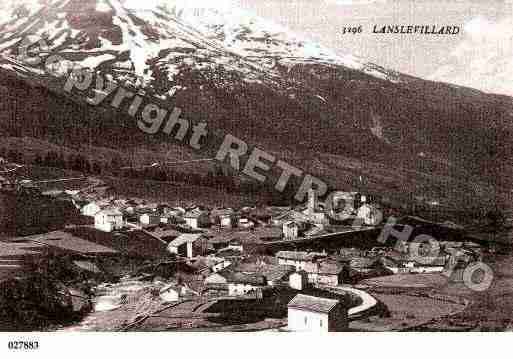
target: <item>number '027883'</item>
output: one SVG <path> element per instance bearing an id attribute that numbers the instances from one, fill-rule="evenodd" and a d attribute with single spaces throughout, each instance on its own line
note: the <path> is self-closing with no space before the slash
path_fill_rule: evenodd
<path id="1" fill-rule="evenodd" d="M 39 349 L 39 342 L 37 341 L 9 341 L 8 344 L 8 349 L 11 350 L 17 350 L 21 351 L 30 350 L 35 350 Z"/>

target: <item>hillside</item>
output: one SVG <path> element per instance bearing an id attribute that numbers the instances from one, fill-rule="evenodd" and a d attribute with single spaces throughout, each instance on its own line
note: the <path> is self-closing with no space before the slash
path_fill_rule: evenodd
<path id="1" fill-rule="evenodd" d="M 173 6 L 173 0 L 147 10 L 127 8 L 119 0 L 51 0 L 34 7 L 12 7 L 5 11 L 16 11 L 9 21 L 0 25 L 0 94 L 5 99 L 0 106 L 0 132 L 6 136 L 37 138 L 73 150 L 111 148 L 120 152 L 156 151 L 172 158 L 176 148 L 169 138 L 156 136 L 150 137 L 138 130 L 133 120 L 122 112 L 114 112 L 107 107 L 85 105 L 79 96 L 68 97 L 54 81 L 36 68 L 20 65 L 16 58 L 20 41 L 29 34 L 45 35 L 50 47 L 45 55 L 58 54 L 71 62 L 92 68 L 129 88 L 136 88 L 168 107 L 177 106 L 183 109 L 183 115 L 193 122 L 206 121 L 219 138 L 228 132 L 327 180 L 335 188 L 368 190 L 405 201 L 435 202 L 452 208 L 473 210 L 477 208 L 510 208 L 513 168 L 510 156 L 513 151 L 513 101 L 509 97 L 486 94 L 472 89 L 419 79 L 384 69 L 351 56 L 340 56 L 288 33 L 285 29 L 246 13 L 231 9 L 202 8 Z M 185 149 L 186 156 L 205 156 L 213 153 L 195 154 Z M 148 164 L 143 157 L 136 162 Z"/>

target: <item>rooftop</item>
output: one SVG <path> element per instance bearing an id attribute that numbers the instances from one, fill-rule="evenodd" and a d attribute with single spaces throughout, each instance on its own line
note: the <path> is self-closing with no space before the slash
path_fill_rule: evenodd
<path id="1" fill-rule="evenodd" d="M 250 273 L 245 273 L 230 270 L 217 273 L 221 275 L 226 279 L 228 283 L 247 284 L 257 286 L 266 286 L 266 278 L 262 274 Z"/>
<path id="2" fill-rule="evenodd" d="M 319 313 L 329 313 L 336 305 L 340 303 L 339 300 L 317 297 L 300 294 L 298 294 L 289 302 L 288 307 L 298 309 L 316 312 Z"/>
<path id="3" fill-rule="evenodd" d="M 123 215 L 121 211 L 116 208 L 106 208 L 97 213 L 97 215 L 118 216 L 122 216 Z"/>
<path id="4" fill-rule="evenodd" d="M 182 235 L 182 233 L 174 229 L 169 229 L 165 230 L 157 231 L 156 230 L 155 235 L 161 238 L 174 237 L 176 238 Z"/>
<path id="5" fill-rule="evenodd" d="M 243 264 L 239 263 L 239 264 L 235 266 L 235 270 L 246 273 L 251 273 L 263 275 L 268 281 L 274 281 L 279 280 L 284 278 L 295 271 L 295 267 L 290 265 L 285 265 L 267 264 L 263 265 L 255 263 L 249 263 Z"/>
<path id="6" fill-rule="evenodd" d="M 205 211 L 203 211 L 196 209 L 193 210 L 188 212 L 184 215 L 184 218 L 198 218 L 205 215 L 207 215 L 209 214 Z"/>
<path id="7" fill-rule="evenodd" d="M 182 234 L 177 238 L 170 242 L 169 246 L 177 247 L 182 245 L 186 243 L 192 243 L 203 237 L 203 233 L 194 233 L 196 234 L 189 233 L 185 233 L 187 234 Z"/>
<path id="8" fill-rule="evenodd" d="M 303 252 L 285 251 L 281 251 L 276 254 L 276 258 L 281 258 L 285 259 L 303 261 L 313 261 L 321 257 L 326 257 L 326 254 L 313 252 L 307 253 L 309 252 Z"/>
<path id="9" fill-rule="evenodd" d="M 336 262 L 321 262 L 318 272 L 320 274 L 327 274 L 325 275 L 332 274 L 337 275 L 341 273 L 345 267 L 341 264 Z"/>

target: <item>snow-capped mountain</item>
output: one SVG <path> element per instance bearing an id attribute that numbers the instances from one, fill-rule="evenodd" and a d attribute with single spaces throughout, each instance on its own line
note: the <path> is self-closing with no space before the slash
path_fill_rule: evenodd
<path id="1" fill-rule="evenodd" d="M 205 1 L 158 1 L 150 8 L 142 8 L 134 1 L 110 0 L 26 0 L 2 7 L 4 14 L 12 14 L 0 26 L 0 53 L 9 58 L 16 58 L 18 49 L 25 38 L 32 35 L 44 38 L 48 44 L 47 54 L 58 54 L 71 62 L 107 73 L 117 81 L 126 82 L 135 86 L 142 85 L 163 99 L 173 95 L 185 86 L 177 76 L 184 70 L 197 72 L 220 83 L 227 73 L 248 82 L 261 81 L 275 86 L 279 80 L 273 80 L 279 67 L 289 67 L 295 64 L 313 62 L 331 64 L 361 71 L 385 79 L 393 74 L 373 65 L 365 63 L 351 56 L 341 57 L 328 50 L 292 35 L 282 28 L 241 10 L 232 7 L 205 5 Z M 168 86 L 159 80 L 165 76 L 173 86 Z M 12 64 L 3 64 L 8 68 L 12 68 Z"/>

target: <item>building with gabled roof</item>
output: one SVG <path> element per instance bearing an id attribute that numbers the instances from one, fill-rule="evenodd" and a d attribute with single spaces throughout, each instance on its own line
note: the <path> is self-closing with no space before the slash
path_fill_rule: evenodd
<path id="1" fill-rule="evenodd" d="M 190 258 L 206 254 L 208 250 L 208 239 L 204 234 L 200 233 L 186 233 L 181 235 L 169 243 L 168 250 L 170 253 Z"/>
<path id="2" fill-rule="evenodd" d="M 255 292 L 259 289 L 265 287 L 267 284 L 266 279 L 262 274 L 252 273 L 245 273 L 228 269 L 230 270 L 225 270 L 212 274 L 205 279 L 205 284 L 207 288 L 215 288 L 219 289 L 223 287 L 229 296 L 242 296 L 251 292 Z"/>
<path id="3" fill-rule="evenodd" d="M 102 210 L 101 206 L 97 203 L 95 201 L 85 204 L 80 210 L 82 215 L 86 216 L 93 217 L 99 212 Z"/>
<path id="4" fill-rule="evenodd" d="M 195 229 L 207 227 L 211 224 L 210 219 L 208 212 L 196 208 L 186 213 L 183 217 L 187 225 Z"/>
<path id="5" fill-rule="evenodd" d="M 143 213 L 139 218 L 140 223 L 144 225 L 158 225 L 160 222 L 161 224 L 161 219 L 159 215 L 155 212 L 145 212 L 147 213 Z"/>
<path id="6" fill-rule="evenodd" d="M 294 210 L 289 210 L 284 213 L 282 213 L 277 216 L 272 218 L 272 224 L 278 226 L 283 226 L 284 223 L 292 221 L 294 222 L 301 223 L 308 223 L 309 219 L 308 215 L 306 215 L 298 211 Z"/>
<path id="7" fill-rule="evenodd" d="M 101 231 L 106 232 L 111 232 L 122 229 L 124 226 L 123 216 L 122 212 L 117 209 L 113 208 L 106 208 L 95 214 L 94 219 L 95 217 L 95 228 Z"/>
<path id="8" fill-rule="evenodd" d="M 299 294 L 288 303 L 288 330 L 292 331 L 313 332 L 334 332 L 347 330 L 348 326 L 347 315 L 347 311 L 345 304 L 336 299 L 331 299 Z"/>
<path id="9" fill-rule="evenodd" d="M 284 251 L 280 251 L 276 253 L 276 258 L 278 259 L 278 263 L 284 265 L 291 265 L 295 266 L 297 270 L 305 270 L 308 265 L 317 261 L 318 260 L 327 256 L 326 254 L 313 252 L 306 252 Z"/>

